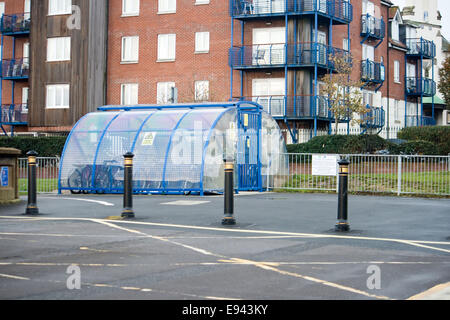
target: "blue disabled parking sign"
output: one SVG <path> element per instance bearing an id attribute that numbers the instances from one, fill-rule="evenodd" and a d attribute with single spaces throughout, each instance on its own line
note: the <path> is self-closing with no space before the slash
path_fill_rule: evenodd
<path id="1" fill-rule="evenodd" d="M 1 181 L 1 187 L 7 187 L 9 183 L 9 168 L 7 167 L 1 167 L 0 177 Z"/>

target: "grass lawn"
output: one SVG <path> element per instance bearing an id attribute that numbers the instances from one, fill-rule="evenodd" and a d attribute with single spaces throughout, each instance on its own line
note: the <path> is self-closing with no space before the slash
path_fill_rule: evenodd
<path id="1" fill-rule="evenodd" d="M 38 177 L 37 182 L 37 191 L 38 193 L 45 192 L 52 192 L 58 189 L 58 179 L 39 179 Z M 22 179 L 19 179 L 19 191 L 21 195 L 27 194 L 28 183 L 27 179 L 20 178 Z"/>
<path id="2" fill-rule="evenodd" d="M 445 195 L 450 195 L 450 172 L 433 172 L 411 173 L 403 173 L 401 180 L 402 193 Z M 349 192 L 369 192 L 392 193 L 397 193 L 398 187 L 398 174 L 351 174 L 349 177 Z M 279 189 L 303 189 L 336 190 L 337 186 L 337 177 L 321 177 L 303 174 L 294 175 Z"/>

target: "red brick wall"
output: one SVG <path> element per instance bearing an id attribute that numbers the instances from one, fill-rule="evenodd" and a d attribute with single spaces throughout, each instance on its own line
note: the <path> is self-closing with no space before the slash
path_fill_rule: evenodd
<path id="1" fill-rule="evenodd" d="M 195 0 L 177 1 L 177 12 L 173 14 L 157 14 L 157 1 L 141 1 L 140 13 L 138 17 L 121 17 L 122 11 L 122 0 L 110 0 L 108 70 L 108 81 L 107 104 L 120 104 L 120 85 L 124 83 L 139 83 L 139 104 L 155 104 L 157 97 L 157 83 L 170 81 L 175 83 L 178 90 L 179 102 L 192 102 L 194 98 L 194 81 L 201 80 L 210 80 L 210 101 L 227 101 L 230 97 L 230 69 L 228 65 L 228 51 L 231 45 L 231 21 L 228 8 L 228 1 L 213 1 L 206 5 L 194 5 Z M 172 62 L 157 62 L 157 44 L 158 34 L 167 34 L 176 33 L 176 60 Z M 134 36 L 139 35 L 139 64 L 121 64 L 121 36 Z M 210 31 L 210 52 L 205 54 L 195 54 L 195 32 Z M 234 95 L 239 94 L 239 72 L 234 72 Z M 240 41 L 240 24 L 236 22 L 235 27 L 235 39 Z"/>

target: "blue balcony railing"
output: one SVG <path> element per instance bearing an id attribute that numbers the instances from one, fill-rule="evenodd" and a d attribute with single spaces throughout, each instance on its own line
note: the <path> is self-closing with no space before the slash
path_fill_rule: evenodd
<path id="1" fill-rule="evenodd" d="M 13 59 L 11 60 L 3 60 L 2 63 L 2 78 L 6 80 L 15 80 L 28 79 L 29 77 L 29 59 Z"/>
<path id="2" fill-rule="evenodd" d="M 29 13 L 23 13 L 21 14 L 3 15 L 0 22 L 0 32 L 5 35 L 9 35 L 30 34 L 30 29 L 31 21 Z"/>
<path id="3" fill-rule="evenodd" d="M 361 36 L 368 38 L 380 39 L 384 39 L 385 35 L 385 22 L 381 19 L 376 18 L 368 14 L 362 16 L 361 25 Z"/>
<path id="4" fill-rule="evenodd" d="M 315 96 L 311 95 L 297 96 L 271 95 L 269 96 L 254 96 L 237 98 L 240 100 L 253 101 L 263 106 L 264 110 L 270 114 L 275 118 L 281 118 L 312 119 L 316 117 L 326 120 L 333 120 L 333 115 L 329 108 L 328 98 L 324 96 Z"/>
<path id="5" fill-rule="evenodd" d="M 342 23 L 350 23 L 353 18 L 353 7 L 349 1 L 345 0 L 262 0 L 230 0 L 230 4 L 231 16 L 235 17 L 244 18 L 278 15 L 291 14 L 312 14 L 317 13 L 321 15 L 336 19 Z"/>
<path id="6" fill-rule="evenodd" d="M 286 65 L 293 67 L 312 66 L 317 65 L 322 68 L 333 69 L 334 67 L 332 57 L 340 54 L 344 55 L 348 54 L 346 51 L 318 43 L 313 43 L 285 44 L 276 44 L 241 46 L 237 46 L 230 49 L 229 54 L 229 63 L 232 68 L 237 69 L 244 69 L 267 68 L 282 67 Z"/>
<path id="7" fill-rule="evenodd" d="M 384 82 L 385 80 L 385 68 L 384 64 L 374 62 L 368 59 L 367 60 L 363 60 L 361 64 L 361 80 L 364 82 L 377 83 L 379 84 Z"/>
<path id="8" fill-rule="evenodd" d="M 23 125 L 27 123 L 28 119 L 28 108 L 27 104 L 12 104 L 10 105 L 2 105 L 1 108 L 1 115 L 0 122 L 1 124 L 14 125 L 20 124 Z"/>
<path id="9" fill-rule="evenodd" d="M 425 116 L 421 117 L 420 115 L 407 115 L 406 118 L 406 126 L 408 127 L 427 126 L 433 126 L 437 123 L 435 119 L 431 117 Z"/>
<path id="10" fill-rule="evenodd" d="M 362 118 L 363 122 L 361 123 L 361 127 L 369 129 L 372 128 L 383 128 L 385 124 L 385 112 L 383 108 L 375 107 L 374 107 L 367 105 L 367 108 L 368 112 L 364 114 Z"/>
<path id="11" fill-rule="evenodd" d="M 405 42 L 408 49 L 407 54 L 408 56 L 413 57 L 421 57 L 421 56 L 427 59 L 432 59 L 436 57 L 436 46 L 433 41 L 425 40 L 422 38 L 407 38 Z"/>
<path id="12" fill-rule="evenodd" d="M 436 83 L 432 79 L 413 77 L 407 77 L 406 80 L 406 94 L 410 96 L 418 96 L 431 97 L 435 95 L 436 93 Z"/>

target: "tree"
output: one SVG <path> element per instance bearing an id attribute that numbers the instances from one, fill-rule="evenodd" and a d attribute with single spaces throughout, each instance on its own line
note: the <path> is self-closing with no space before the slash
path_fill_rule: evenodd
<path id="1" fill-rule="evenodd" d="M 439 72 L 440 80 L 438 84 L 438 88 L 439 92 L 443 95 L 448 110 L 450 110 L 450 57 L 447 57 L 443 63 L 442 68 L 439 69 Z"/>
<path id="2" fill-rule="evenodd" d="M 350 54 L 346 53 L 338 53 L 330 56 L 330 60 L 334 67 L 334 72 L 323 76 L 321 80 L 324 84 L 322 88 L 323 95 L 327 97 L 329 107 L 335 118 L 335 132 L 337 135 L 338 129 L 338 124 L 346 119 L 354 124 L 362 124 L 363 122 L 370 121 L 367 108 L 363 101 L 362 93 L 360 88 L 363 86 L 362 82 L 353 80 L 351 79 L 352 65 L 352 58 Z"/>

